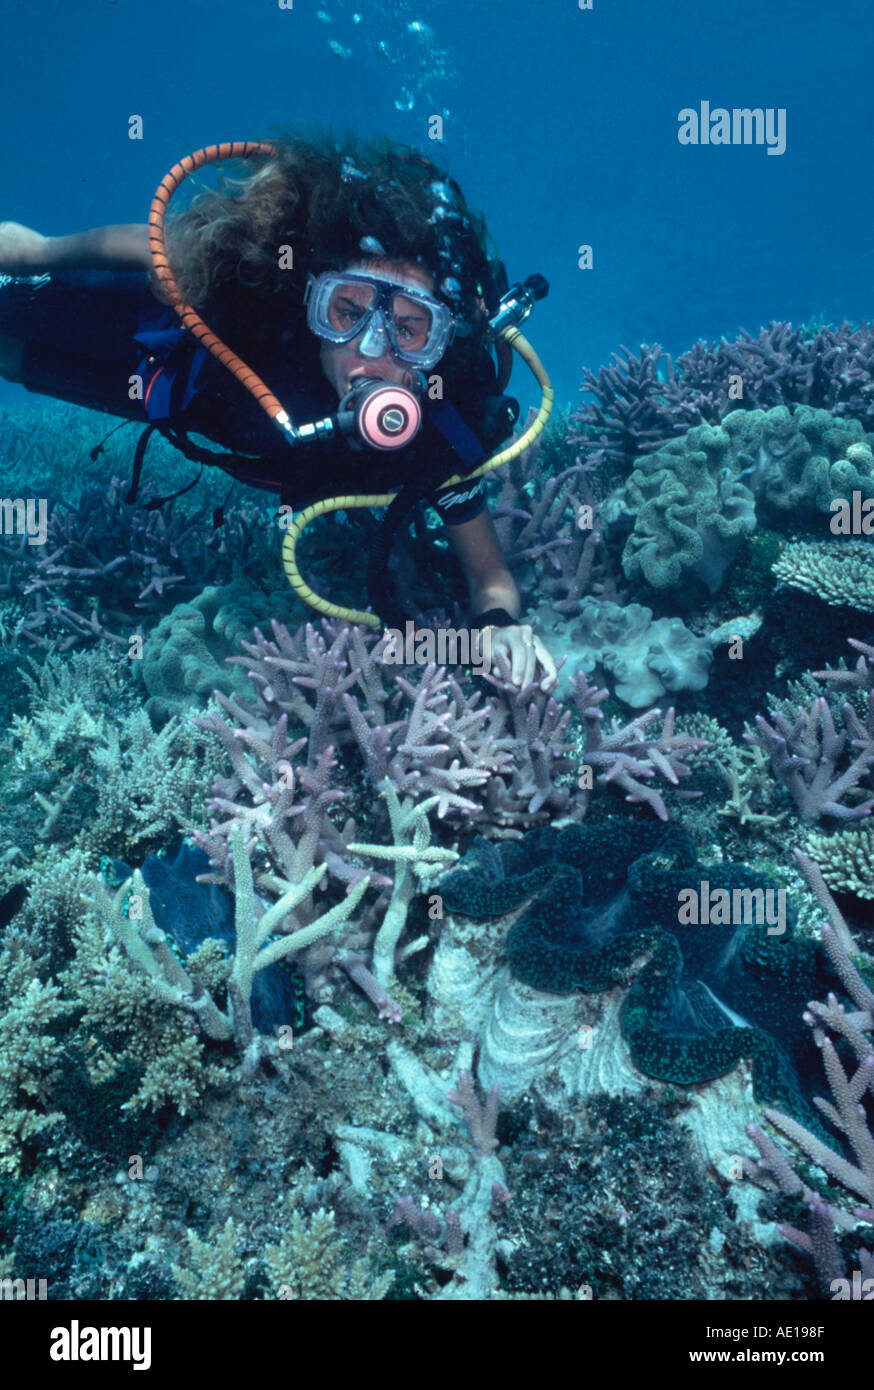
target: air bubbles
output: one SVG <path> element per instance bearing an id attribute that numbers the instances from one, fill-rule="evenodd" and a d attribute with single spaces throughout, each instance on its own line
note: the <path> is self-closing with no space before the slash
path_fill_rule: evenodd
<path id="1" fill-rule="evenodd" d="M 435 36 L 433 30 L 426 24 L 417 20 L 413 20 L 407 26 L 408 32 L 416 36 L 422 46 L 429 46 L 433 44 L 435 40 Z"/>
<path id="2" fill-rule="evenodd" d="M 352 50 L 344 46 L 337 40 L 331 39 L 329 42 L 329 47 L 332 53 L 339 58 L 346 59 L 352 57 Z"/>
<path id="3" fill-rule="evenodd" d="M 395 100 L 394 104 L 396 109 L 400 111 L 409 111 L 413 110 L 415 102 L 414 94 L 407 87 L 402 87 L 400 97 Z"/>
<path id="4" fill-rule="evenodd" d="M 323 24 L 330 24 L 333 22 L 330 15 L 325 10 L 318 10 L 315 17 Z"/>

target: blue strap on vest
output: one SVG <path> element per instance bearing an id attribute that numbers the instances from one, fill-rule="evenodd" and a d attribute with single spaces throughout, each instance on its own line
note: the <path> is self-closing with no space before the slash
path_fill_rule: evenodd
<path id="1" fill-rule="evenodd" d="M 485 451 L 482 443 L 472 429 L 467 425 L 451 402 L 443 401 L 436 404 L 429 412 L 429 418 L 461 459 L 465 471 L 468 472 L 485 458 Z"/>

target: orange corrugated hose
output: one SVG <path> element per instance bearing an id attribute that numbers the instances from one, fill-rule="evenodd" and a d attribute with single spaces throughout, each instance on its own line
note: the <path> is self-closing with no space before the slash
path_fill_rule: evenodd
<path id="1" fill-rule="evenodd" d="M 188 176 L 207 164 L 228 159 L 276 155 L 275 145 L 263 141 L 225 142 L 207 147 L 185 157 L 170 170 L 161 181 L 152 201 L 148 219 L 148 238 L 155 274 L 183 325 L 246 387 L 272 420 L 281 426 L 288 420 L 285 410 L 261 378 L 214 333 L 181 294 L 165 250 L 164 233 L 167 208 L 173 194 Z"/>

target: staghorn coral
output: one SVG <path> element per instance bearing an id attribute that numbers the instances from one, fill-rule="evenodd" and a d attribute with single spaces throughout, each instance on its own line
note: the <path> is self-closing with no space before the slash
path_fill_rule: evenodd
<path id="1" fill-rule="evenodd" d="M 393 844 L 389 846 L 349 843 L 349 852 L 394 863 L 395 871 L 392 893 L 374 942 L 373 961 L 375 978 L 386 991 L 393 982 L 397 944 L 405 926 L 409 907 L 414 896 L 428 889 L 433 879 L 458 858 L 456 851 L 431 845 L 431 831 L 427 814 L 439 800 L 435 797 L 417 805 L 408 800 L 401 804 L 390 780 L 385 778 L 384 793 L 390 816 Z"/>
<path id="2" fill-rule="evenodd" d="M 845 820 L 868 816 L 874 806 L 874 790 L 870 785 L 871 771 L 874 766 L 874 695 L 873 691 L 868 697 L 864 719 L 850 703 L 843 704 L 840 718 L 843 727 L 838 727 L 828 701 L 822 697 L 815 698 L 808 707 L 799 706 L 791 716 L 779 709 L 770 711 L 771 721 L 757 715 L 755 731 L 749 730 L 743 735 L 746 741 L 761 748 L 768 754 L 772 774 L 789 792 L 803 821 L 811 821 L 827 816 Z M 855 804 L 845 804 L 846 797 L 856 797 Z"/>
<path id="3" fill-rule="evenodd" d="M 601 460 L 597 453 L 584 464 L 578 459 L 562 468 L 563 457 L 551 469 L 544 461 L 558 428 L 551 426 L 520 455 L 488 476 L 501 485 L 492 506 L 495 528 L 504 554 L 528 608 L 541 602 L 557 613 L 574 614 L 586 593 L 614 601 L 618 596 L 616 579 L 607 554 L 600 519 L 600 503 L 595 499 L 589 479 Z M 530 411 L 526 428 L 536 412 Z"/>
<path id="4" fill-rule="evenodd" d="M 803 1016 L 820 1050 L 831 1099 L 814 1098 L 817 1108 L 846 1139 L 856 1162 L 850 1161 L 796 1119 L 770 1106 L 764 1110 L 769 1122 L 853 1199 L 862 1198 L 865 1205 L 849 1211 L 826 1200 L 821 1192 L 805 1183 L 796 1170 L 797 1160 L 792 1159 L 757 1125 L 747 1129 L 759 1152 L 759 1161 L 745 1160 L 745 1175 L 760 1185 L 802 1198 L 809 1207 L 810 1221 L 808 1231 L 781 1224 L 780 1233 L 813 1257 L 824 1297 L 836 1295 L 835 1280 L 845 1280 L 855 1264 L 866 1278 L 874 1278 L 874 1250 L 861 1246 L 847 1269 L 835 1237 L 835 1229 L 852 1232 L 859 1222 L 874 1226 L 874 1139 L 863 1100 L 874 1094 L 874 996 L 850 956 L 856 947 L 848 927 L 826 887 L 817 865 L 796 849 L 796 856 L 812 890 L 830 919 L 821 926 L 822 943 L 853 1010 L 849 1012 L 832 992 L 825 1003 L 814 999 Z"/>
<path id="5" fill-rule="evenodd" d="M 868 645 L 857 639 L 849 638 L 848 644 L 860 653 L 855 666 L 851 672 L 840 668 L 829 668 L 811 673 L 815 679 L 826 681 L 834 689 L 847 689 L 869 695 L 874 689 L 874 646 Z"/>
<path id="6" fill-rule="evenodd" d="M 600 367 L 596 376 L 588 367 L 584 371 L 583 391 L 592 397 L 572 419 L 571 441 L 584 446 L 598 446 L 613 463 L 621 464 L 659 447 L 678 434 L 704 421 L 700 407 L 694 399 L 684 399 L 678 388 L 678 376 L 670 356 L 658 345 L 651 347 L 642 343 L 639 358 L 621 345 L 622 357 L 614 351 L 612 365 Z"/>
<path id="7" fill-rule="evenodd" d="M 668 820 L 667 808 L 660 793 L 650 783 L 657 775 L 673 786 L 692 774 L 686 760 L 705 747 L 705 740 L 676 731 L 674 710 L 650 710 L 624 725 L 614 716 L 608 729 L 604 727 L 600 706 L 607 697 L 608 691 L 591 687 L 580 672 L 574 684 L 573 697 L 583 730 L 579 787 L 583 800 L 578 813 L 585 814 L 595 782 L 624 791 L 627 802 L 647 804 L 659 819 Z M 697 792 L 687 792 L 686 796 L 697 796 Z"/>
<path id="8" fill-rule="evenodd" d="M 248 656 L 238 658 L 260 693 L 253 703 L 217 697 L 233 723 L 212 713 L 201 724 L 219 735 L 232 761 L 234 778 L 218 781 L 210 809 L 257 824 L 279 872 L 296 851 L 287 836 L 291 819 L 307 827 L 306 854 L 328 863 L 332 873 L 351 875 L 341 864 L 355 827 L 350 821 L 342 830 L 327 808 L 350 795 L 331 785 L 331 772 L 338 766 L 346 788 L 362 764 L 370 787 L 381 793 L 387 776 L 399 795 L 417 801 L 436 796 L 437 817 L 452 828 L 471 817 L 511 834 L 555 815 L 584 816 L 592 787 L 575 786 L 572 777 L 579 774 L 571 725 L 575 711 L 541 690 L 536 681 L 523 690 L 514 685 L 503 653 L 497 652 L 487 680 L 495 694 L 467 693 L 459 678 L 435 666 L 400 668 L 380 662 L 385 638 L 326 622 L 320 631 L 310 624 L 293 635 L 276 623 L 272 643 L 256 629 L 254 642 L 242 644 Z M 575 742 L 581 754 L 591 749 L 601 785 L 613 783 L 666 815 L 660 797 L 641 783 L 658 775 L 673 783 L 689 774 L 681 759 L 699 743 L 674 732 L 671 712 L 659 737 L 645 732 L 663 715 L 657 710 L 643 711 L 632 724 L 602 730 L 597 707 L 608 697 L 578 674 L 572 697 L 583 727 Z M 228 861 L 218 842 L 227 839 L 227 824 L 215 821 L 208 837 L 199 842 L 221 866 Z M 305 765 L 296 770 L 290 761 L 305 749 Z M 386 815 L 370 797 L 366 811 Z M 304 738 L 287 741 L 298 730 Z"/>
<path id="9" fill-rule="evenodd" d="M 213 881 L 230 884 L 233 835 L 255 836 L 256 882 L 269 891 L 280 892 L 285 879 L 297 883 L 318 868 L 331 895 L 358 883 L 364 872 L 353 856 L 395 862 L 395 876 L 370 875 L 381 894 L 337 945 L 354 956 L 371 946 L 382 1017 L 395 1019 L 390 993 L 398 945 L 413 895 L 436 864 L 452 858 L 452 848 L 431 843 L 441 819 L 454 823 L 462 812 L 509 836 L 558 814 L 582 819 L 596 786 L 613 786 L 666 820 L 667 808 L 652 782 L 659 777 L 673 786 L 690 774 L 683 758 L 703 746 L 702 741 L 674 731 L 673 711 L 646 710 L 632 723 L 604 726 L 599 706 L 608 695 L 578 675 L 572 694 L 582 726 L 576 739 L 581 768 L 568 735 L 573 713 L 532 684 L 522 691 L 511 683 L 508 662 L 498 652 L 491 682 L 501 697 L 464 696 L 459 682 L 434 665 L 423 669 L 418 684 L 395 672 L 392 690 L 385 687 L 385 670 L 374 657 L 382 640 L 328 624 L 326 639 L 311 626 L 293 636 L 276 624 L 272 644 L 257 632 L 244 661 L 260 694 L 253 704 L 220 698 L 234 724 L 212 712 L 198 724 L 217 733 L 230 758 L 234 775 L 217 779 L 209 802 L 210 828 L 193 836 L 216 870 Z M 309 995 L 322 995 L 337 947 L 319 940 L 298 959 Z M 374 827 L 365 843 L 352 817 L 340 818 L 340 804 L 353 796 Z M 300 928 L 319 915 L 312 894 L 295 911 Z M 361 764 L 367 780 L 380 798 L 362 797 Z M 389 820 L 390 841 L 379 844 L 379 823 Z M 305 736 L 288 741 L 294 722 Z"/>
<path id="10" fill-rule="evenodd" d="M 390 1230 L 403 1225 L 415 1236 L 424 1259 L 452 1277 L 435 1288 L 431 1296 L 439 1301 L 492 1299 L 499 1284 L 497 1266 L 498 1220 L 511 1200 L 496 1135 L 499 1102 L 497 1086 L 493 1086 L 483 1105 L 478 1099 L 470 1073 L 461 1066 L 457 1088 L 447 1092 L 439 1077 L 395 1040 L 388 1046 L 392 1073 L 408 1095 L 417 1114 L 429 1129 L 452 1134 L 457 1122 L 446 1101 L 461 1109 L 472 1141 L 463 1151 L 446 1137 L 440 1147 L 452 1172 L 451 1181 L 462 1189 L 439 1218 L 426 1200 L 422 1205 L 409 1195 L 395 1199 L 395 1207 L 386 1227 Z"/>
<path id="11" fill-rule="evenodd" d="M 322 633 L 309 623 L 294 634 L 274 621 L 272 643 L 256 629 L 254 643 L 242 643 L 247 656 L 234 658 L 258 688 L 260 697 L 256 705 L 220 703 L 241 722 L 264 730 L 266 717 L 272 724 L 277 712 L 287 715 L 290 727 L 307 732 L 307 768 L 312 771 L 329 745 L 341 748 L 357 743 L 373 786 L 379 787 L 387 774 L 401 795 L 440 795 L 440 817 L 452 811 L 456 815 L 477 809 L 463 793 L 466 787 L 484 785 L 492 774 L 509 768 L 510 753 L 495 710 L 482 704 L 481 695 L 466 697 L 455 677 L 430 664 L 414 686 L 406 669 L 387 668 L 382 661 L 385 639 L 337 624 L 321 623 Z"/>
<path id="12" fill-rule="evenodd" d="M 74 503 L 56 488 L 48 494 L 47 540 L 45 546 L 29 546 L 24 536 L 0 537 L 0 594 L 21 599 L 25 610 L 16 624 L 16 642 L 59 652 L 102 640 L 126 652 L 132 635 L 151 619 L 168 612 L 181 599 L 194 597 L 208 583 L 244 575 L 259 585 L 262 574 L 274 571 L 276 526 L 269 512 L 252 507 L 229 510 L 220 528 L 214 527 L 207 511 L 187 512 L 170 500 L 153 509 L 125 502 L 126 485 L 118 477 L 86 486 Z"/>

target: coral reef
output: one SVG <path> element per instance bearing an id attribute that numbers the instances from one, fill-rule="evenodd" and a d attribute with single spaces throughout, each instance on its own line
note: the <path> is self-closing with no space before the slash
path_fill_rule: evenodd
<path id="1" fill-rule="evenodd" d="M 718 590 L 743 538 L 754 531 L 759 521 L 827 513 L 832 500 L 860 491 L 864 497 L 874 496 L 874 460 L 859 422 L 835 418 L 825 411 L 800 406 L 792 413 L 783 405 L 767 411 L 734 410 L 715 426 L 697 426 L 656 452 L 641 457 L 626 482 L 602 505 L 602 515 L 611 535 L 629 533 L 624 547 L 622 563 L 627 579 L 642 580 L 658 590 L 673 587 L 683 579 L 696 579 L 712 594 Z"/>
<path id="2" fill-rule="evenodd" d="M 803 821 L 813 821 L 825 816 L 846 820 L 869 816 L 874 805 L 874 789 L 871 785 L 871 773 L 874 766 L 874 692 L 870 692 L 864 717 L 848 702 L 842 706 L 842 727 L 838 727 L 827 699 L 816 697 L 807 707 L 799 706 L 792 719 L 779 709 L 770 712 L 770 721 L 759 715 L 756 719 L 756 731 L 745 734 L 746 739 L 762 748 L 768 754 L 772 774 L 788 791 Z M 844 800 L 849 797 L 856 798 L 851 805 Z"/>
<path id="3" fill-rule="evenodd" d="M 320 1208 L 308 1218 L 292 1207 L 288 1213 L 287 1228 L 280 1242 L 266 1247 L 264 1257 L 269 1286 L 263 1298 L 357 1301 L 381 1300 L 392 1286 L 393 1275 L 388 1272 L 373 1279 L 364 1256 L 350 1265 L 344 1261 L 344 1243 L 336 1236 L 334 1212 Z M 172 1265 L 172 1272 L 184 1298 L 192 1300 L 235 1300 L 241 1298 L 246 1282 L 246 1269 L 237 1248 L 241 1237 L 231 1216 L 210 1241 L 203 1241 L 193 1229 L 188 1232 L 190 1267 Z"/>
<path id="4" fill-rule="evenodd" d="M 44 1271 L 52 1298 L 418 1300 L 795 1297 L 812 1293 L 811 1254 L 823 1287 L 859 1264 L 873 1276 L 871 970 L 828 890 L 870 899 L 874 789 L 874 646 L 863 626 L 852 667 L 803 671 L 829 603 L 829 662 L 855 615 L 874 612 L 865 542 L 825 536 L 834 498 L 874 494 L 870 329 L 771 327 L 755 339 L 695 347 L 675 364 L 649 348 L 588 380 L 594 397 L 568 441 L 569 411 L 490 481 L 497 532 L 534 625 L 562 663 L 556 690 L 516 686 L 502 652 L 486 673 L 386 660 L 386 636 L 327 619 L 294 628 L 297 599 L 277 581 L 278 526 L 263 498 L 222 512 L 224 486 L 148 509 L 125 504 L 120 447 L 84 466 L 67 490 L 53 457 L 64 422 L 83 453 L 94 421 L 72 411 L 46 415 L 47 440 L 0 413 L 0 449 L 12 479 L 39 479 L 50 505 L 48 545 L 0 536 L 0 668 L 7 716 L 0 770 L 7 838 L 0 859 L 0 1269 L 17 1277 Z M 423 508 L 393 554 L 392 584 L 429 627 L 463 626 L 463 578 L 432 511 Z M 308 533 L 301 558 L 317 587 L 354 603 L 378 522 L 352 514 Z M 803 859 L 810 892 L 784 860 L 787 825 L 823 867 Z M 187 478 L 156 440 L 155 469 L 167 491 Z M 731 675 L 720 643 L 757 637 Z M 789 1261 L 764 1220 L 774 1215 L 796 1249 Z M 804 1156 L 783 1154 L 766 1123 Z"/>
<path id="5" fill-rule="evenodd" d="M 863 1100 L 874 1093 L 874 995 L 851 959 L 854 941 L 814 862 L 795 851 L 806 877 L 830 920 L 821 927 L 822 942 L 849 1003 L 856 1007 L 850 1013 L 834 994 L 809 1003 L 804 1018 L 819 1046 L 832 1100 L 814 1099 L 819 1110 L 846 1139 L 856 1163 L 850 1161 L 797 1119 L 768 1106 L 764 1111 L 769 1121 L 847 1194 L 865 1203 L 851 1212 L 826 1200 L 822 1192 L 804 1182 L 796 1170 L 796 1163 L 758 1126 L 750 1126 L 749 1133 L 759 1152 L 759 1162 L 747 1161 L 746 1174 L 762 1185 L 773 1187 L 790 1196 L 801 1196 L 811 1212 L 808 1231 L 781 1224 L 780 1232 L 814 1259 L 823 1296 L 861 1297 L 852 1290 L 852 1267 L 860 1268 L 864 1279 L 874 1278 L 874 1252 L 869 1246 L 856 1247 L 848 1269 L 836 1242 L 835 1227 L 844 1232 L 854 1231 L 858 1223 L 874 1227 L 874 1136 Z"/>
<path id="6" fill-rule="evenodd" d="M 858 829 L 847 830 L 831 835 L 813 832 L 808 836 L 804 846 L 805 853 L 819 865 L 824 881 L 835 892 L 848 893 L 863 899 L 874 899 L 874 831 L 868 824 Z"/>
<path id="7" fill-rule="evenodd" d="M 545 461 L 558 428 L 548 429 L 524 451 L 490 476 L 500 487 L 492 503 L 495 528 L 501 547 L 527 605 L 544 604 L 557 614 L 574 614 L 585 594 L 613 601 L 619 597 L 616 577 L 605 546 L 600 519 L 600 506 L 590 486 L 602 457 L 596 453 L 583 464 L 578 457 L 569 464 L 561 457 L 550 468 Z M 532 423 L 533 410 L 525 425 Z"/>
<path id="8" fill-rule="evenodd" d="M 193 598 L 204 586 L 239 575 L 258 583 L 264 573 L 274 571 L 278 532 L 268 513 L 252 507 L 229 510 L 217 530 L 205 511 L 187 512 L 171 500 L 154 509 L 125 503 L 126 486 L 117 477 L 85 487 L 75 504 L 53 489 L 47 497 L 47 537 L 45 546 L 30 546 L 24 534 L 0 537 L 0 596 L 20 600 L 24 608 L 15 625 L 16 642 L 39 649 L 61 651 L 103 640 L 127 652 L 131 635 L 184 599 Z"/>
<path id="9" fill-rule="evenodd" d="M 233 1038 L 245 1072 L 253 1072 L 263 1059 L 280 1060 L 284 1042 L 280 1026 L 278 1038 L 269 1038 L 254 1029 L 251 1004 L 254 975 L 279 960 L 312 944 L 346 921 L 357 906 L 370 880 L 364 876 L 340 904 L 321 914 L 308 913 L 306 922 L 297 920 L 294 910 L 311 900 L 312 890 L 326 874 L 326 866 L 315 867 L 290 884 L 272 877 L 271 886 L 282 895 L 265 911 L 255 895 L 248 848 L 239 833 L 231 836 L 235 902 L 235 947 L 232 967 L 227 980 L 228 1009 L 223 1012 L 201 978 L 188 972 L 178 959 L 155 922 L 145 881 L 138 870 L 111 897 L 101 882 L 96 883 L 90 905 L 123 946 L 134 965 L 146 975 L 155 998 L 191 1014 L 208 1037 L 221 1042 Z M 273 936 L 281 923 L 285 934 Z"/>
<path id="10" fill-rule="evenodd" d="M 549 604 L 529 614 L 540 636 L 555 657 L 566 656 L 556 693 L 559 698 L 568 698 L 577 671 L 610 675 L 616 698 L 636 709 L 650 706 L 668 692 L 674 694 L 685 690 L 698 691 L 707 687 L 713 647 L 711 639 L 694 635 L 678 617 L 653 620 L 652 610 L 639 604 L 618 604 L 589 597 L 581 599 L 575 617 L 562 619 Z"/>
<path id="11" fill-rule="evenodd" d="M 288 587 L 266 596 L 244 580 L 238 579 L 227 585 L 209 587 L 189 602 L 175 606 L 149 634 L 144 644 L 141 673 L 148 696 L 145 707 L 154 724 L 161 726 L 169 718 L 194 706 L 204 707 L 213 693 L 252 695 L 252 687 L 238 667 L 227 665 L 228 659 L 237 654 L 240 638 L 247 637 L 266 612 L 281 616 L 290 607 Z"/>
<path id="12" fill-rule="evenodd" d="M 658 1300 L 662 1311 L 673 1301 L 754 1298 L 761 1278 L 773 1299 L 799 1297 L 798 1283 L 784 1261 L 751 1243 L 737 1218 L 731 1188 L 725 1193 L 713 1182 L 678 1116 L 683 1112 L 676 1093 L 660 1096 L 650 1087 L 638 1096 L 593 1094 L 581 1098 L 571 1111 L 538 1093 L 517 1103 L 507 1172 L 514 1196 L 505 1221 L 508 1254 L 503 1286 L 507 1297 L 543 1297 L 603 1300 Z"/>
<path id="13" fill-rule="evenodd" d="M 786 544 L 772 567 L 772 573 L 785 586 L 814 595 L 833 607 L 847 607 L 874 614 L 874 561 L 870 542 L 866 540 L 837 542 L 832 540 L 828 542 L 798 542 Z"/>
<path id="14" fill-rule="evenodd" d="M 41 842 L 67 846 L 73 842 L 88 855 L 94 867 L 102 853 L 124 857 L 191 829 L 199 821 L 206 794 L 222 763 L 218 742 L 177 714 L 156 735 L 144 709 L 139 705 L 130 663 L 103 644 L 89 651 L 72 653 L 66 658 L 51 656 L 24 676 L 30 695 L 28 714 L 13 716 L 4 743 L 10 766 L 6 782 L 7 834 L 26 859 Z"/>
<path id="15" fill-rule="evenodd" d="M 39 977 L 46 964 L 33 956 L 32 944 L 24 934 L 8 935 L 0 953 L 0 1137 L 0 1176 L 18 1174 L 21 1168 L 23 1147 L 63 1119 L 60 1112 L 49 1109 L 51 1093 L 60 1073 L 60 1059 L 54 1034 L 57 1023 L 69 1013 L 69 1005 L 63 1000 L 60 987 Z"/>
<path id="16" fill-rule="evenodd" d="M 211 810 L 263 824 L 280 872 L 289 877 L 288 818 L 304 818 L 308 849 L 338 874 L 354 832 L 352 824 L 341 832 L 326 810 L 346 793 L 331 785 L 331 771 L 357 751 L 371 789 L 381 794 L 388 776 L 398 795 L 420 801 L 435 795 L 437 819 L 453 826 L 471 818 L 516 832 L 556 815 L 584 816 L 595 782 L 579 785 L 580 761 L 597 770 L 599 785 L 612 785 L 664 815 L 664 803 L 647 781 L 659 776 L 674 784 L 689 774 L 683 760 L 699 743 L 674 731 L 672 714 L 649 709 L 630 724 L 603 729 L 600 707 L 608 691 L 590 686 L 581 672 L 576 676 L 570 708 L 540 691 L 535 683 L 523 690 L 511 684 L 508 666 L 499 652 L 490 682 L 497 695 L 468 694 L 457 677 L 433 665 L 417 669 L 386 666 L 380 659 L 385 638 L 326 622 L 323 637 L 311 624 L 294 634 L 276 623 L 272 643 L 256 630 L 254 643 L 243 643 L 247 656 L 234 659 L 246 670 L 260 693 L 251 704 L 218 696 L 232 723 L 213 713 L 200 723 L 221 737 L 236 776 L 218 784 Z M 229 822 L 216 822 L 203 844 L 215 862 L 226 863 L 215 842 L 227 839 Z M 575 708 L 582 728 L 575 760 L 570 728 Z M 295 775 L 291 760 L 306 746 L 305 766 Z M 301 732 L 305 737 L 289 744 L 287 731 Z M 650 732 L 654 723 L 664 719 L 660 734 Z"/>
<path id="17" fill-rule="evenodd" d="M 136 958 L 122 947 L 121 929 L 130 941 L 138 935 L 136 927 L 123 918 L 120 901 L 112 914 L 98 884 L 88 885 L 84 897 L 86 916 L 75 932 L 73 959 L 60 978 L 77 1011 L 77 1025 L 69 1044 L 71 1057 L 80 1059 L 85 1073 L 80 1084 L 83 1092 L 113 1089 L 116 1105 L 123 1111 L 161 1110 L 170 1106 L 183 1116 L 192 1112 L 212 1087 L 227 1084 L 229 1073 L 223 1058 L 209 1055 L 194 1026 L 174 1007 L 169 985 L 160 995 L 143 966 L 138 972 L 128 962 Z M 206 950 L 189 958 L 186 968 L 166 945 L 156 947 L 175 964 L 166 971 L 174 980 L 189 980 L 188 967 L 215 986 L 227 976 L 224 959 Z M 146 896 L 143 922 L 156 936 L 163 937 L 150 921 Z M 139 957 L 151 960 L 152 950 L 140 940 Z M 116 916 L 125 924 L 107 941 L 107 927 L 116 926 Z M 177 985 L 176 994 L 180 999 L 183 992 Z"/>
<path id="18" fill-rule="evenodd" d="M 515 978 L 537 991 L 559 994 L 605 991 L 616 985 L 643 950 L 651 952 L 651 962 L 638 973 L 620 1012 L 621 1030 L 635 1066 L 648 1076 L 686 1086 L 726 1074 L 744 1057 L 752 1060 L 755 1094 L 806 1114 L 800 1079 L 810 1067 L 810 1044 L 805 1030 L 786 1026 L 818 988 L 839 987 L 817 945 L 794 936 L 791 904 L 780 915 L 775 887 L 766 877 L 738 864 L 700 865 L 691 838 L 676 825 L 613 821 L 596 829 L 583 826 L 531 832 L 521 843 L 495 845 L 479 838 L 458 868 L 439 882 L 445 908 L 475 918 L 504 915 L 526 904 L 507 932 L 505 948 Z M 684 917 L 682 909 L 687 893 L 695 899 L 695 915 Z"/>
<path id="19" fill-rule="evenodd" d="M 586 369 L 583 388 L 594 400 L 585 403 L 574 419 L 573 443 L 603 449 L 617 464 L 627 466 L 694 426 L 717 424 L 742 401 L 744 410 L 800 405 L 822 408 L 834 415 L 859 420 L 865 429 L 874 431 L 874 408 L 869 387 L 874 367 L 874 328 L 870 325 L 823 325 L 810 334 L 783 321 L 762 328 L 757 339 L 745 331 L 735 342 L 697 343 L 674 362 L 659 346 L 642 345 L 639 358 L 623 347 L 623 357 L 613 353 L 614 363 L 595 374 Z"/>

